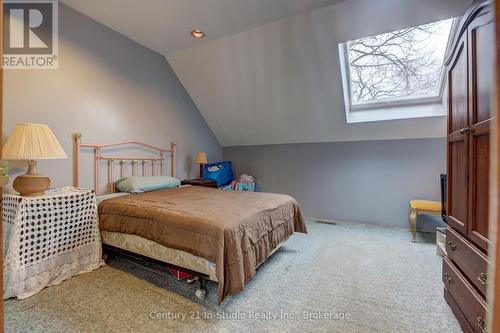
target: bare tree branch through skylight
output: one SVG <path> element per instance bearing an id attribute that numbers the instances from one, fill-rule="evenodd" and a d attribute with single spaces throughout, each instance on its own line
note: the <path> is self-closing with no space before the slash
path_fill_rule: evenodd
<path id="1" fill-rule="evenodd" d="M 355 40 L 347 42 L 348 58 L 350 70 L 351 100 L 353 104 L 361 104 L 372 101 L 397 99 L 401 98 L 435 96 L 439 95 L 439 85 L 444 57 L 453 19 L 433 23 Z"/>

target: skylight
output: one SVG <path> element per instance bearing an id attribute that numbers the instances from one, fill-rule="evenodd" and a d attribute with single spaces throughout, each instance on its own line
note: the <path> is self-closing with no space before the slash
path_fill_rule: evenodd
<path id="1" fill-rule="evenodd" d="M 343 70 L 345 100 L 351 110 L 382 107 L 394 103 L 398 104 L 413 103 L 435 100 L 440 98 L 444 79 L 443 70 L 443 61 L 453 24 L 453 19 L 449 19 L 432 23 L 350 41 L 342 44 L 341 53 L 341 63 Z"/>

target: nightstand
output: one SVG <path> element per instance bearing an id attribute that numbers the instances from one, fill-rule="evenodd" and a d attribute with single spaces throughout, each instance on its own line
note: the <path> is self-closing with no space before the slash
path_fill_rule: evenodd
<path id="1" fill-rule="evenodd" d="M 75 275 L 96 269 L 103 265 L 102 256 L 102 247 L 98 225 L 98 220 L 96 198 L 94 191 L 86 189 L 69 187 L 47 191 L 43 196 L 29 197 L 23 197 L 15 195 L 3 194 L 3 220 L 5 249 L 3 298 L 16 297 L 20 299 L 29 297 L 37 293 L 47 286 L 58 284 Z"/>
<path id="2" fill-rule="evenodd" d="M 206 187 L 217 188 L 217 185 L 215 180 L 209 179 L 192 179 L 188 180 L 183 180 L 181 181 L 181 185 L 188 185 Z"/>

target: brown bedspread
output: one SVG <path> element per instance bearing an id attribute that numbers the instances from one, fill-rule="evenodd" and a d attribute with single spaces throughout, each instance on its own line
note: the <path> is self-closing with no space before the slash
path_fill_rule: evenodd
<path id="1" fill-rule="evenodd" d="M 138 235 L 168 247 L 188 252 L 216 263 L 216 274 L 219 281 L 218 297 L 219 303 L 227 296 L 237 293 L 244 289 L 245 284 L 253 278 L 257 268 L 272 252 L 277 246 L 295 232 L 307 233 L 304 217 L 295 199 L 285 195 L 266 193 L 240 192 L 228 191 L 192 186 L 119 197 L 103 201 L 99 206 L 100 230 Z"/>

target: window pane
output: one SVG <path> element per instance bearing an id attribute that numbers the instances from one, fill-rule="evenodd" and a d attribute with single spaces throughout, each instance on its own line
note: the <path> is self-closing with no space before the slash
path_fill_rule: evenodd
<path id="1" fill-rule="evenodd" d="M 353 105 L 376 101 L 393 100 L 434 96 L 439 96 L 439 87 L 444 56 L 449 37 L 453 19 L 433 23 L 369 37 L 347 42 L 348 57 L 350 74 L 351 100 Z"/>

